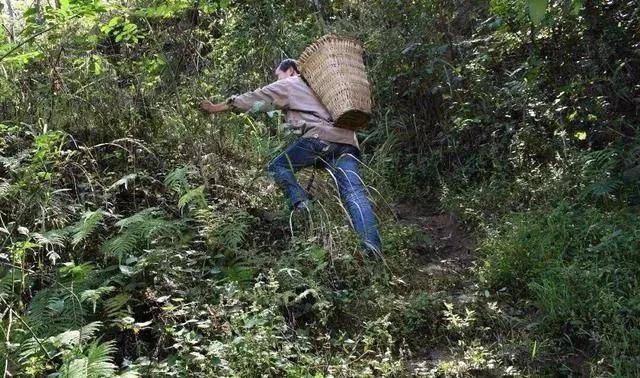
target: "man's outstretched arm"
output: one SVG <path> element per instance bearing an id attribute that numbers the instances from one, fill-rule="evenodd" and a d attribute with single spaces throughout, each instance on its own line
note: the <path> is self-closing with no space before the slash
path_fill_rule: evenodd
<path id="1" fill-rule="evenodd" d="M 228 98 L 225 102 L 215 104 L 205 100 L 201 104 L 202 109 L 210 113 L 214 113 L 223 112 L 231 110 L 246 111 L 269 111 L 275 109 L 286 109 L 289 105 L 289 84 L 284 80 L 280 80 L 251 92 L 246 93 L 241 95 Z"/>
<path id="2" fill-rule="evenodd" d="M 209 113 L 215 113 L 224 112 L 229 110 L 232 108 L 226 103 L 219 103 L 215 104 L 207 100 L 203 101 L 202 100 L 201 107 L 202 109 Z"/>

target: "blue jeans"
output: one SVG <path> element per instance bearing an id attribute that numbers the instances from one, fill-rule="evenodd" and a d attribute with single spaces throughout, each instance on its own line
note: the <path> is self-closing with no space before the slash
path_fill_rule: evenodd
<path id="1" fill-rule="evenodd" d="M 375 215 L 365 192 L 363 183 L 359 173 L 358 162 L 359 150 L 355 147 L 347 144 L 335 143 L 318 139 L 300 138 L 287 147 L 284 152 L 271 161 L 267 169 L 278 185 L 282 187 L 294 207 L 301 202 L 309 200 L 307 195 L 296 179 L 294 173 L 303 168 L 311 166 L 320 166 L 326 168 L 335 179 L 342 199 L 345 203 L 354 228 L 360 237 L 365 250 L 372 252 L 381 252 L 381 242 L 377 228 Z"/>

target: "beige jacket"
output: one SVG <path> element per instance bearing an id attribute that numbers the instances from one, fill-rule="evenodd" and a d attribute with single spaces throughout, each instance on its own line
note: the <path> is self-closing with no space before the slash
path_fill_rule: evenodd
<path id="1" fill-rule="evenodd" d="M 229 98 L 226 102 L 235 110 L 254 112 L 278 109 L 285 111 L 285 119 L 295 132 L 301 134 L 303 138 L 314 138 L 337 143 L 349 144 L 359 148 L 357 137 L 354 131 L 346 129 L 335 127 L 328 111 L 320 101 L 310 87 L 304 82 L 300 76 L 296 75 L 289 78 L 283 79 L 251 92 Z"/>

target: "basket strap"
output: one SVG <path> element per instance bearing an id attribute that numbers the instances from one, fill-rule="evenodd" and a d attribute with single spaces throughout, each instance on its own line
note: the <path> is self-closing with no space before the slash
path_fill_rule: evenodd
<path id="1" fill-rule="evenodd" d="M 332 118 L 327 119 L 320 116 L 317 112 L 300 109 L 298 109 L 290 108 L 289 110 L 305 113 L 313 115 L 318 118 L 332 124 L 335 122 Z M 309 84 L 305 77 L 304 76 L 300 74 L 300 77 L 305 84 L 313 91 L 313 89 Z"/>

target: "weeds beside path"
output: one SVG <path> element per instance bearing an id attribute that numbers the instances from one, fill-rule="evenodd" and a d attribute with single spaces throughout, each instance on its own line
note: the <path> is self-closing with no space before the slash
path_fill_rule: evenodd
<path id="1" fill-rule="evenodd" d="M 408 303 L 404 316 L 404 325 L 410 352 L 406 367 L 409 376 L 503 376 L 530 375 L 539 370 L 533 362 L 540 347 L 536 341 L 529 340 L 529 327 L 535 315 L 532 311 L 518 308 L 502 293 L 492 293 L 482 288 L 477 271 L 482 262 L 476 251 L 473 235 L 465 228 L 453 214 L 436 210 L 432 207 L 418 203 L 402 203 L 394 206 L 400 224 L 414 228 L 422 235 L 415 247 L 413 270 L 401 278 L 407 284 L 403 289 Z M 570 363 L 570 370 L 579 371 L 583 368 Z M 567 361 L 576 361 L 575 356 L 567 356 Z"/>

